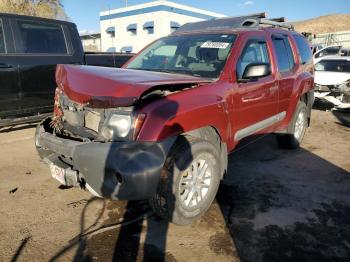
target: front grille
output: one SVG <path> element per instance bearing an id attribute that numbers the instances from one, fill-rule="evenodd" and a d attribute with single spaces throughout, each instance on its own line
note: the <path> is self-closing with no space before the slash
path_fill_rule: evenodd
<path id="1" fill-rule="evenodd" d="M 94 132 L 98 134 L 105 118 L 105 109 L 94 109 L 83 106 L 85 105 L 78 104 L 72 101 L 66 96 L 63 93 L 60 97 L 60 101 L 59 104 L 62 111 L 62 118 L 63 124 L 68 124 L 66 128 L 70 127 L 68 131 L 72 134 L 79 137 L 84 134 Z"/>

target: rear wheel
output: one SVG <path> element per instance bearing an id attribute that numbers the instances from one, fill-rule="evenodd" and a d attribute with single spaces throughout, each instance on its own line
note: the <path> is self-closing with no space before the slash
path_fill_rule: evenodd
<path id="1" fill-rule="evenodd" d="M 220 162 L 218 156 L 220 155 L 216 147 L 207 141 L 190 137 L 181 137 L 173 148 L 168 157 L 162 172 L 157 192 L 154 197 L 149 201 L 155 213 L 173 223 L 182 225 L 189 224 L 194 220 L 202 215 L 210 206 L 217 192 L 220 180 Z"/>
<path id="2" fill-rule="evenodd" d="M 288 128 L 288 134 L 278 134 L 277 137 L 277 142 L 279 146 L 279 147 L 284 148 L 291 149 L 295 149 L 299 147 L 304 137 L 308 124 L 308 119 L 307 108 L 305 103 L 301 101 L 299 101 L 295 112 L 293 116 L 293 118 Z"/>

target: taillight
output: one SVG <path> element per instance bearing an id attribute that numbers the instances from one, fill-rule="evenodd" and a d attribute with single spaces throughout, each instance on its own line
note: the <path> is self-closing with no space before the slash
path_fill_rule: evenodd
<path id="1" fill-rule="evenodd" d="M 133 131 L 134 129 L 133 136 L 133 140 L 136 140 L 138 136 L 144 122 L 146 118 L 146 114 L 144 113 L 139 113 L 134 123 Z"/>

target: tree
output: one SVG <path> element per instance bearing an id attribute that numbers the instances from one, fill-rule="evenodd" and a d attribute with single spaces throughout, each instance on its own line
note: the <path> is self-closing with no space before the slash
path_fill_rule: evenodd
<path id="1" fill-rule="evenodd" d="M 33 16 L 37 16 L 42 17 L 59 19 L 64 20 L 68 20 L 68 17 L 65 12 L 63 7 L 62 0 L 0 0 L 0 12 L 7 13 L 12 13 Z"/>

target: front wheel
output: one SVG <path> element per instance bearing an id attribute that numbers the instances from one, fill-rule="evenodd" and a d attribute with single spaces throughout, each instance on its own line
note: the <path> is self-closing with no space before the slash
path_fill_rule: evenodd
<path id="1" fill-rule="evenodd" d="M 295 149 L 299 147 L 304 137 L 306 130 L 308 126 L 308 118 L 307 107 L 305 103 L 301 101 L 299 101 L 297 105 L 296 110 L 294 114 L 291 122 L 288 128 L 289 133 L 287 134 L 278 134 L 277 137 L 277 142 L 279 146 L 279 147 L 284 148 L 291 149 Z"/>
<path id="2" fill-rule="evenodd" d="M 180 137 L 176 144 L 171 151 L 167 159 L 163 169 L 157 191 L 150 201 L 152 207 L 156 214 L 176 224 L 183 225 L 189 224 L 194 220 L 204 214 L 210 206 L 216 195 L 220 180 L 220 161 L 218 157 L 220 155 L 218 150 L 214 145 L 207 141 L 191 137 Z"/>

